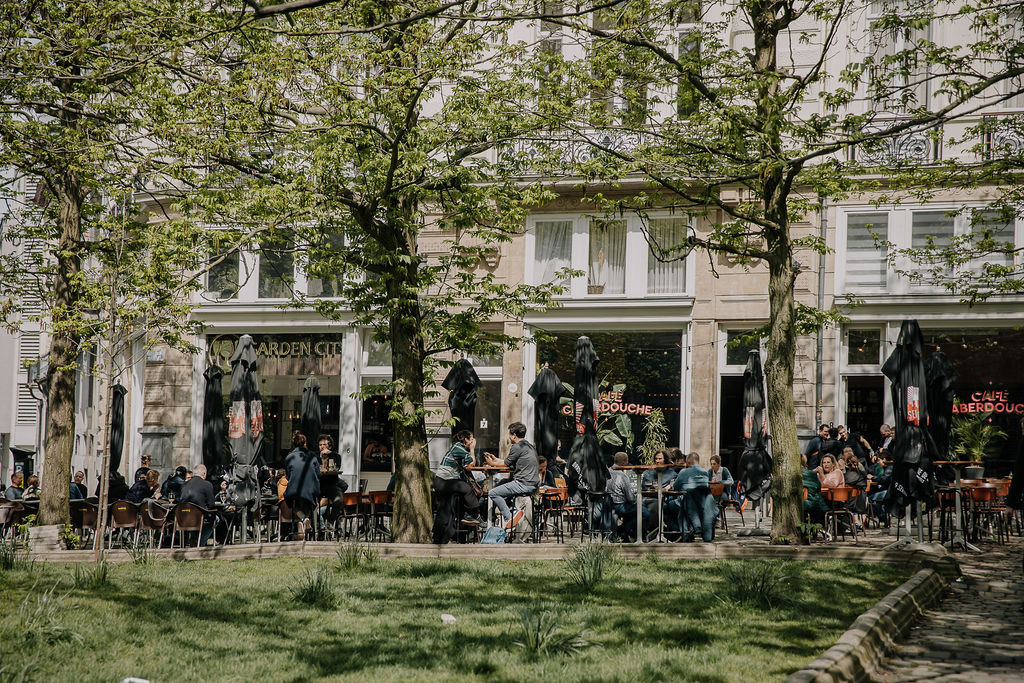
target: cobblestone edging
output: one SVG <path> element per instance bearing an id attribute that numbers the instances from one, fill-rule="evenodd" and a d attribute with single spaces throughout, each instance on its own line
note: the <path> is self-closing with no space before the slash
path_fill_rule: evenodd
<path id="1" fill-rule="evenodd" d="M 921 569 L 912 577 L 881 600 L 876 605 L 856 619 L 852 626 L 839 638 L 836 644 L 804 668 L 786 678 L 787 683 L 818 683 L 866 681 L 921 615 L 940 601 L 948 587 L 950 575 L 956 575 L 956 564 L 951 560 L 935 562 L 933 566 Z"/>

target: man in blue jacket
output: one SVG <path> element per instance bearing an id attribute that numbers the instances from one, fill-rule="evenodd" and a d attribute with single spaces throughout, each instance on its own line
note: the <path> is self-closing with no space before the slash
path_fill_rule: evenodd
<path id="1" fill-rule="evenodd" d="M 714 528 L 718 513 L 718 505 L 711 494 L 709 485 L 710 479 L 708 471 L 700 466 L 699 454 L 693 452 L 687 455 L 687 466 L 677 475 L 673 488 L 685 494 L 683 502 L 683 518 L 684 542 L 691 542 L 699 528 L 703 542 L 712 542 L 714 535 Z"/>

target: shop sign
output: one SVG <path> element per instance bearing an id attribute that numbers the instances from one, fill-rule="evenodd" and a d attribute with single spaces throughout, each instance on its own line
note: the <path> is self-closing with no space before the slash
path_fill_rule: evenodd
<path id="1" fill-rule="evenodd" d="M 1003 413 L 1024 414 L 1024 403 L 1017 403 L 1012 400 L 1008 390 L 989 390 L 970 393 L 970 401 L 962 401 L 954 403 L 952 410 L 953 414 L 980 413 Z"/>
<path id="2" fill-rule="evenodd" d="M 619 413 L 633 415 L 650 415 L 653 408 L 652 405 L 634 402 L 623 402 L 622 397 L 624 392 L 600 392 L 597 405 L 598 411 L 605 414 L 610 413 L 614 414 Z M 574 413 L 571 405 L 567 405 L 563 406 L 562 411 L 565 415 L 570 415 Z"/>
<path id="3" fill-rule="evenodd" d="M 341 355 L 342 341 L 325 340 L 311 341 L 262 340 L 256 346 L 257 356 L 264 358 L 312 357 L 328 357 Z M 213 351 L 220 356 L 230 358 L 233 354 L 236 344 L 234 340 L 223 339 L 213 342 Z"/>

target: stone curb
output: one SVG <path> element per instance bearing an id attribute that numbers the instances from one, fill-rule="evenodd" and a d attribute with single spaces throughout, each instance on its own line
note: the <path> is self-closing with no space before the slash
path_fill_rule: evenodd
<path id="1" fill-rule="evenodd" d="M 955 562 L 947 558 L 922 558 L 924 564 L 934 565 L 919 570 L 916 574 L 855 620 L 853 624 L 839 639 L 836 644 L 801 670 L 792 674 L 786 679 L 786 683 L 826 683 L 870 680 L 870 675 L 919 617 L 941 599 L 949 583 L 949 578 L 957 574 L 959 569 Z"/>

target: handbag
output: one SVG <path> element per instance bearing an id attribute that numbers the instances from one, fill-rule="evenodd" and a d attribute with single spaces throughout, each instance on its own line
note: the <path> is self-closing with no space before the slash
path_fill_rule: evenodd
<path id="1" fill-rule="evenodd" d="M 507 535 L 506 531 L 501 525 L 493 525 L 486 530 L 480 542 L 482 544 L 494 544 L 505 543 Z"/>

